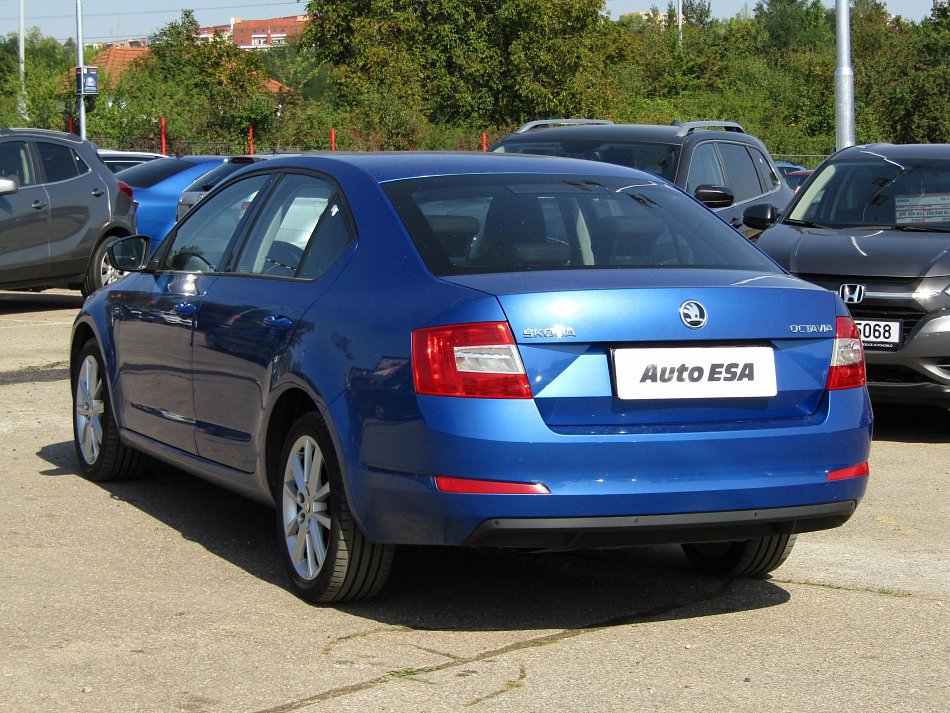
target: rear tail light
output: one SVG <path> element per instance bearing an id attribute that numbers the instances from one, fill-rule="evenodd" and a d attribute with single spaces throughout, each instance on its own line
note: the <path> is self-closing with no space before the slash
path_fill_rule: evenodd
<path id="1" fill-rule="evenodd" d="M 860 464 L 846 468 L 833 471 L 830 471 L 827 477 L 828 480 L 839 480 L 865 476 L 869 475 L 869 465 L 867 461 Z"/>
<path id="2" fill-rule="evenodd" d="M 827 390 L 837 390 L 864 386 L 866 382 L 865 356 L 858 329 L 851 317 L 837 317 L 836 330 L 836 337 L 834 343 L 830 368 L 826 386 Z"/>
<path id="3" fill-rule="evenodd" d="M 412 337 L 412 353 L 414 384 L 417 394 L 444 396 L 519 399 L 531 398 L 531 391 L 520 355 L 507 322 L 483 322 L 441 326 L 414 330 Z"/>
<path id="4" fill-rule="evenodd" d="M 550 490 L 542 483 L 525 483 L 502 481 L 492 481 L 441 476 L 436 476 L 435 480 L 437 489 L 441 492 L 472 494 L 550 494 Z"/>
<path id="5" fill-rule="evenodd" d="M 118 183 L 118 187 L 119 191 L 127 196 L 130 202 L 134 202 L 133 190 L 131 186 L 123 181 L 119 180 Z"/>

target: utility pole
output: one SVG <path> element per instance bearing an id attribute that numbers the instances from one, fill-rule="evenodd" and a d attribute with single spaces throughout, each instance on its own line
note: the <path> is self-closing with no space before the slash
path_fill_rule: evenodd
<path id="1" fill-rule="evenodd" d="M 837 67 L 835 73 L 836 150 L 855 145 L 854 92 L 854 74 L 851 63 L 850 15 L 848 0 L 836 0 Z"/>
<path id="2" fill-rule="evenodd" d="M 683 23 L 682 4 L 682 0 L 677 0 L 677 12 L 678 34 L 679 49 L 682 53 L 683 43 Z"/>
<path id="3" fill-rule="evenodd" d="M 17 101 L 20 119 L 27 123 L 26 108 L 25 67 L 25 33 L 24 0 L 19 0 L 19 29 L 18 52 L 19 82 L 19 93 Z"/>
<path id="4" fill-rule="evenodd" d="M 82 0 L 76 0 L 77 32 L 77 67 L 82 68 L 84 64 L 83 45 L 82 3 Z M 86 139 L 85 110 L 84 95 L 80 92 L 77 95 L 80 136 L 82 139 Z"/>

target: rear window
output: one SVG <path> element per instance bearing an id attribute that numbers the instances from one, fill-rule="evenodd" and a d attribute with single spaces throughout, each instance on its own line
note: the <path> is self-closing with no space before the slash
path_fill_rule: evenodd
<path id="1" fill-rule="evenodd" d="M 213 169 L 199 178 L 186 188 L 184 192 L 205 192 L 210 190 L 225 178 L 250 164 L 256 161 L 253 159 L 230 160 Z"/>
<path id="2" fill-rule="evenodd" d="M 494 149 L 495 152 L 559 156 L 584 159 L 620 165 L 645 171 L 673 181 L 680 149 L 679 145 L 651 142 L 585 140 L 556 141 L 548 140 L 529 141 L 519 140 L 509 143 L 503 144 Z"/>
<path id="3" fill-rule="evenodd" d="M 135 188 L 149 188 L 160 182 L 192 167 L 194 163 L 174 158 L 158 159 L 134 166 L 123 171 L 121 177 L 124 182 Z"/>
<path id="4" fill-rule="evenodd" d="M 420 178 L 389 183 L 384 186 L 428 268 L 438 276 L 516 271 L 677 267 L 735 269 L 777 272 L 775 265 L 752 245 L 705 208 L 671 186 L 650 180 L 556 175 L 481 175 Z"/>

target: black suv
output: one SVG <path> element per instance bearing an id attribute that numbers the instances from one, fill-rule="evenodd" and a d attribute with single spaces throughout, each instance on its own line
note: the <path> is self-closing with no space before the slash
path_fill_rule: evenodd
<path id="1" fill-rule="evenodd" d="M 106 260 L 105 247 L 111 238 L 135 233 L 135 209 L 132 189 L 114 176 L 98 156 L 95 145 L 72 134 L 40 129 L 0 129 L 0 289 L 40 289 L 52 287 L 65 287 L 90 293 L 118 276 Z"/>
<path id="2" fill-rule="evenodd" d="M 675 122 L 671 125 L 615 124 L 601 120 L 554 119 L 530 122 L 494 144 L 490 151 L 563 156 L 613 163 L 643 170 L 662 177 L 682 188 L 712 209 L 724 220 L 751 237 L 758 232 L 743 226 L 743 211 L 752 205 L 767 203 L 783 209 L 793 197 L 765 146 L 735 122 L 713 121 Z"/>

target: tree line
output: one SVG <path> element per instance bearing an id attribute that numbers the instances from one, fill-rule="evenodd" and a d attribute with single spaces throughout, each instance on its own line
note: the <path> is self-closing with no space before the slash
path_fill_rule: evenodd
<path id="1" fill-rule="evenodd" d="M 100 76 L 100 95 L 87 118 L 87 135 L 108 148 L 141 148 L 154 143 L 162 116 L 171 138 L 183 145 L 213 142 L 241 145 L 252 125 L 257 145 L 302 149 L 329 148 L 330 129 L 335 127 L 339 149 L 470 149 L 479 147 L 482 131 L 497 137 L 530 119 L 550 117 L 596 117 L 636 123 L 668 123 L 674 119 L 727 119 L 739 121 L 777 153 L 822 154 L 834 148 L 835 16 L 817 0 L 759 0 L 751 11 L 723 20 L 713 18 L 706 0 L 685 0 L 681 45 L 674 1 L 647 16 L 607 17 L 604 0 L 387 0 L 314 0 L 306 6 L 310 21 L 298 41 L 264 51 L 242 51 L 224 37 L 199 40 L 199 26 L 191 10 L 150 37 L 150 52 L 119 77 Z M 852 0 L 852 61 L 854 69 L 857 142 L 950 142 L 950 0 L 934 0 L 930 16 L 917 23 L 892 14 L 878 0 Z M 20 96 L 15 33 L 0 41 L 0 122 L 63 129 L 76 108 L 72 70 L 76 54 L 74 42 L 60 43 L 33 28 L 26 37 L 26 93 Z M 86 62 L 95 65 L 96 55 L 88 52 Z"/>

